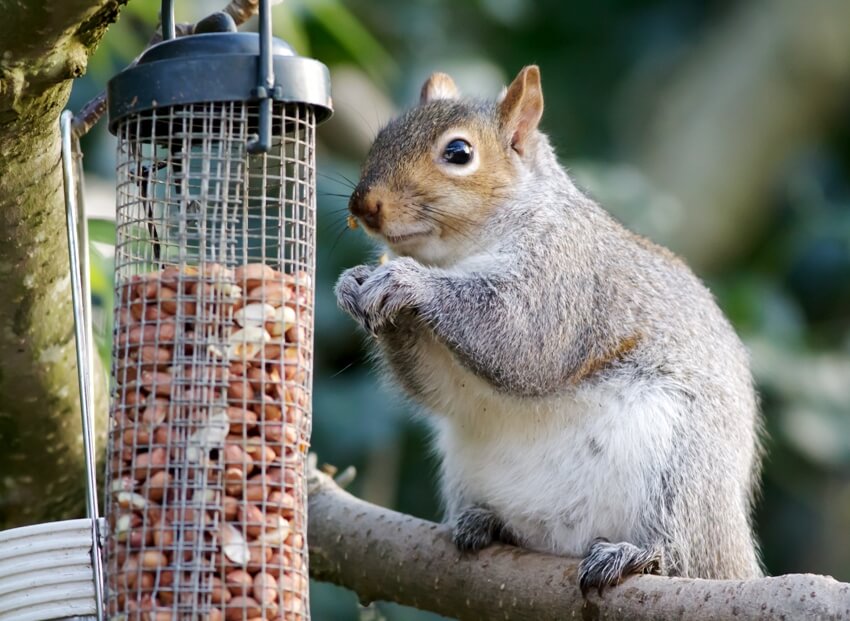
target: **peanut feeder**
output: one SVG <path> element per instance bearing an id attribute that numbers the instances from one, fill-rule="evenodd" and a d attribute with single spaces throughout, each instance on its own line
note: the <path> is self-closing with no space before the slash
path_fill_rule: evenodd
<path id="1" fill-rule="evenodd" d="M 110 619 L 309 620 L 305 466 L 309 439 L 314 297 L 315 126 L 331 114 L 327 68 L 316 61 L 296 56 L 287 43 L 271 37 L 269 3 L 260 1 L 260 34 L 237 33 L 225 17 L 205 21 L 213 31 L 175 39 L 170 2 L 163 6 L 165 41 L 148 50 L 136 66 L 117 75 L 109 84 L 110 130 L 117 135 L 117 231 L 112 396 L 107 473 L 106 609 Z"/>

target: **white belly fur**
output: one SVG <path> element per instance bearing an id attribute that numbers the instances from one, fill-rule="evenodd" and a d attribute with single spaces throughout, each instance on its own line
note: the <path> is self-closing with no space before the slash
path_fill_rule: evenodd
<path id="1" fill-rule="evenodd" d="M 595 537 L 605 537 L 612 541 L 641 541 L 639 517 L 660 477 L 660 466 L 671 449 L 676 419 L 683 416 L 686 408 L 674 387 L 659 380 L 646 381 L 633 377 L 617 377 L 579 386 L 561 397 L 536 400 L 514 398 L 494 391 L 489 385 L 463 368 L 444 346 L 434 341 L 423 346 L 427 351 L 424 384 L 430 387 L 430 409 L 436 416 L 436 446 L 443 459 L 443 480 L 449 516 L 469 503 L 487 503 L 522 537 L 524 547 L 564 555 L 581 556 Z"/>

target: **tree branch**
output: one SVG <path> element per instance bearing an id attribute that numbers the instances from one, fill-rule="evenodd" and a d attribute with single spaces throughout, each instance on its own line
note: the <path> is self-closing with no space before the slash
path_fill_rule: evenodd
<path id="1" fill-rule="evenodd" d="M 626 96 L 623 108 L 628 127 L 635 129 L 633 159 L 655 185 L 678 201 L 665 201 L 651 235 L 659 242 L 684 255 L 697 269 L 716 268 L 751 250 L 767 222 L 775 183 L 787 170 L 789 152 L 820 139 L 845 112 L 850 79 L 850 2 L 843 0 L 800 2 L 793 0 L 761 1 L 735 4 L 727 19 L 705 35 L 668 79 L 660 83 L 648 83 Z"/>
<path id="2" fill-rule="evenodd" d="M 505 545 L 495 545 L 477 554 L 459 554 L 452 544 L 446 527 L 385 509 L 355 498 L 337 486 L 329 476 L 314 470 L 310 476 L 309 526 L 310 570 L 312 578 L 335 583 L 355 591 L 363 602 L 388 600 L 463 620 L 555 621 L 570 618 L 595 619 L 664 620 L 685 619 L 692 621 L 731 619 L 850 619 L 850 585 L 824 576 L 798 574 L 744 581 L 717 581 L 649 576 L 631 578 L 621 586 L 583 600 L 576 582 L 577 560 L 530 552 Z"/>
<path id="3" fill-rule="evenodd" d="M 237 25 L 241 25 L 258 12 L 259 4 L 259 0 L 231 0 L 228 5 L 223 11 L 228 14 L 233 18 Z"/>

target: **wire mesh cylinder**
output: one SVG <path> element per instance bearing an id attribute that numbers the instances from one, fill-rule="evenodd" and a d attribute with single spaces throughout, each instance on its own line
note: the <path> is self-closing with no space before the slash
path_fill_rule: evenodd
<path id="1" fill-rule="evenodd" d="M 107 602 L 110 619 L 309 620 L 305 467 L 311 420 L 315 180 L 315 112 L 305 104 L 274 102 L 272 121 L 276 140 L 269 154 L 249 155 L 245 148 L 257 126 L 257 105 L 240 102 L 179 105 L 129 116 L 118 125 L 118 171 L 115 313 L 107 502 Z"/>

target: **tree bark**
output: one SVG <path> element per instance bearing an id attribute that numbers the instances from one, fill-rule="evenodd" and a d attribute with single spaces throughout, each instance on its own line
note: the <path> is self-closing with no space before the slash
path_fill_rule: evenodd
<path id="1" fill-rule="evenodd" d="M 82 515 L 84 474 L 67 252 L 58 118 L 70 95 L 72 79 L 83 74 L 87 61 L 109 24 L 115 20 L 126 0 L 67 0 L 52 2 L 0 0 L 0 39 L 3 43 L 0 59 L 0 292 L 0 430 L 0 529 Z M 97 359 L 95 394 L 99 441 L 104 438 L 106 406 L 104 373 Z"/>
<path id="2" fill-rule="evenodd" d="M 620 586 L 584 599 L 577 586 L 577 560 L 535 553 L 504 545 L 494 545 L 479 553 L 461 554 L 454 548 L 446 527 L 369 504 L 348 494 L 320 471 L 311 473 L 309 520 L 310 574 L 315 579 L 332 582 L 355 591 L 363 603 L 385 599 L 462 620 L 559 621 L 564 619 L 685 620 L 850 619 L 850 585 L 819 575 L 789 575 L 745 581 L 718 581 L 648 576 L 632 577 Z"/>

